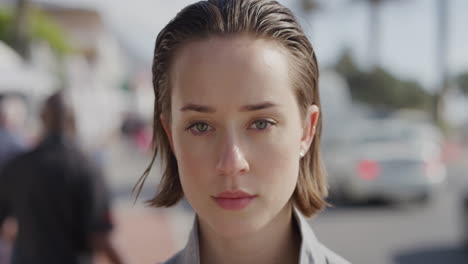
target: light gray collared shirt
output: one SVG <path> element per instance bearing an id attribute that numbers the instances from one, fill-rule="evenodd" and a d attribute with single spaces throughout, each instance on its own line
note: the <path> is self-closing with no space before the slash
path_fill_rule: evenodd
<path id="1" fill-rule="evenodd" d="M 293 214 L 298 224 L 302 240 L 301 244 L 300 253 L 299 264 L 350 264 L 350 263 L 320 243 L 303 215 L 296 209 L 295 209 Z M 196 216 L 186 247 L 164 263 L 165 264 L 200 264 L 200 257 L 198 233 L 198 221 Z"/>

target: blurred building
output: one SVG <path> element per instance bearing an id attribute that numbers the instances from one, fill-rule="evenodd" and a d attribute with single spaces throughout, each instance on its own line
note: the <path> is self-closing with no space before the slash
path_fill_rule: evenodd
<path id="1" fill-rule="evenodd" d="M 57 22 L 58 22 L 67 33 L 69 39 L 73 44 L 74 49 L 77 53 L 81 54 L 92 64 L 96 63 L 98 52 L 98 41 L 101 35 L 105 33 L 103 22 L 99 13 L 91 8 L 87 8 L 61 5 L 55 4 L 43 4 L 39 6 Z"/>
<path id="2" fill-rule="evenodd" d="M 78 110 L 77 117 L 80 137 L 84 143 L 90 146 L 96 145 L 96 141 L 101 141 L 119 127 L 121 114 L 128 110 L 130 97 L 122 89 L 128 78 L 129 69 L 127 68 L 128 54 L 121 46 L 117 37 L 106 23 L 101 14 L 92 3 L 87 4 L 78 1 L 42 0 L 31 1 L 34 7 L 39 9 L 53 19 L 54 22 L 61 27 L 73 51 L 62 58 L 58 58 L 46 43 L 36 42 L 32 43 L 30 67 L 34 67 L 38 71 L 56 81 L 49 84 L 46 90 L 47 95 L 56 89 L 66 87 L 69 91 L 75 106 Z M 0 0 L 0 6 L 14 8 L 16 1 L 10 0 Z M 25 86 L 34 87 L 33 83 Z M 9 65 L 14 63 L 4 62 Z"/>

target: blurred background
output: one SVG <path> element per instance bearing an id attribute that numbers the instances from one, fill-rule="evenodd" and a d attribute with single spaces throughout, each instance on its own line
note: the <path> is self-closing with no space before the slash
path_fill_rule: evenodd
<path id="1" fill-rule="evenodd" d="M 463 247 L 468 239 L 468 35 L 465 28 L 468 23 L 468 0 L 281 0 L 297 15 L 315 48 L 321 70 L 320 88 L 323 107 L 324 129 L 322 145 L 324 162 L 329 174 L 332 207 L 309 221 L 323 243 L 354 263 L 468 263 L 468 256 Z M 151 126 L 153 105 L 151 65 L 154 42 L 159 31 L 182 8 L 193 1 L 136 0 L 132 1 L 89 0 L 0 0 L 0 94 L 4 96 L 8 129 L 23 139 L 29 148 L 37 144 L 41 128 L 37 112 L 44 99 L 58 89 L 66 89 L 76 109 L 80 143 L 93 160 L 103 168 L 111 192 L 115 230 L 113 238 L 118 248 L 131 263 L 151 263 L 164 260 L 183 246 L 192 225 L 193 211 L 185 201 L 170 209 L 146 208 L 143 202 L 154 194 L 160 174 L 156 163 L 136 205 L 131 195 L 132 188 L 150 161 Z"/>

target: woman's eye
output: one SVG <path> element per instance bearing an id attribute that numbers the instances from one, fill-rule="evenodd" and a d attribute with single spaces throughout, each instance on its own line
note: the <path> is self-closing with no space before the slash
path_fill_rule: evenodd
<path id="1" fill-rule="evenodd" d="M 272 125 L 275 125 L 276 123 L 276 122 L 264 119 L 260 119 L 253 122 L 250 128 L 260 130 L 264 130 L 268 128 Z"/>
<path id="2" fill-rule="evenodd" d="M 212 129 L 207 123 L 201 122 L 196 122 L 189 126 L 187 130 L 189 130 L 193 133 L 197 135 L 202 134 L 208 132 Z"/>

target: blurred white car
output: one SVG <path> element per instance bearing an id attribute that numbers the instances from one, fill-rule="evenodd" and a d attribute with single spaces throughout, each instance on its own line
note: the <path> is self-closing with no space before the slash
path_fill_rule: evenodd
<path id="1" fill-rule="evenodd" d="M 440 144 L 437 138 L 418 125 L 413 125 L 397 120 L 385 119 L 378 121 L 370 121 L 361 124 L 345 132 L 349 134 L 348 138 L 336 147 L 334 151 L 325 154 L 325 162 L 332 181 L 330 182 L 332 194 L 346 201 L 363 202 L 376 198 L 393 202 L 416 201 L 426 202 L 446 179 L 446 168 L 442 161 Z"/>

